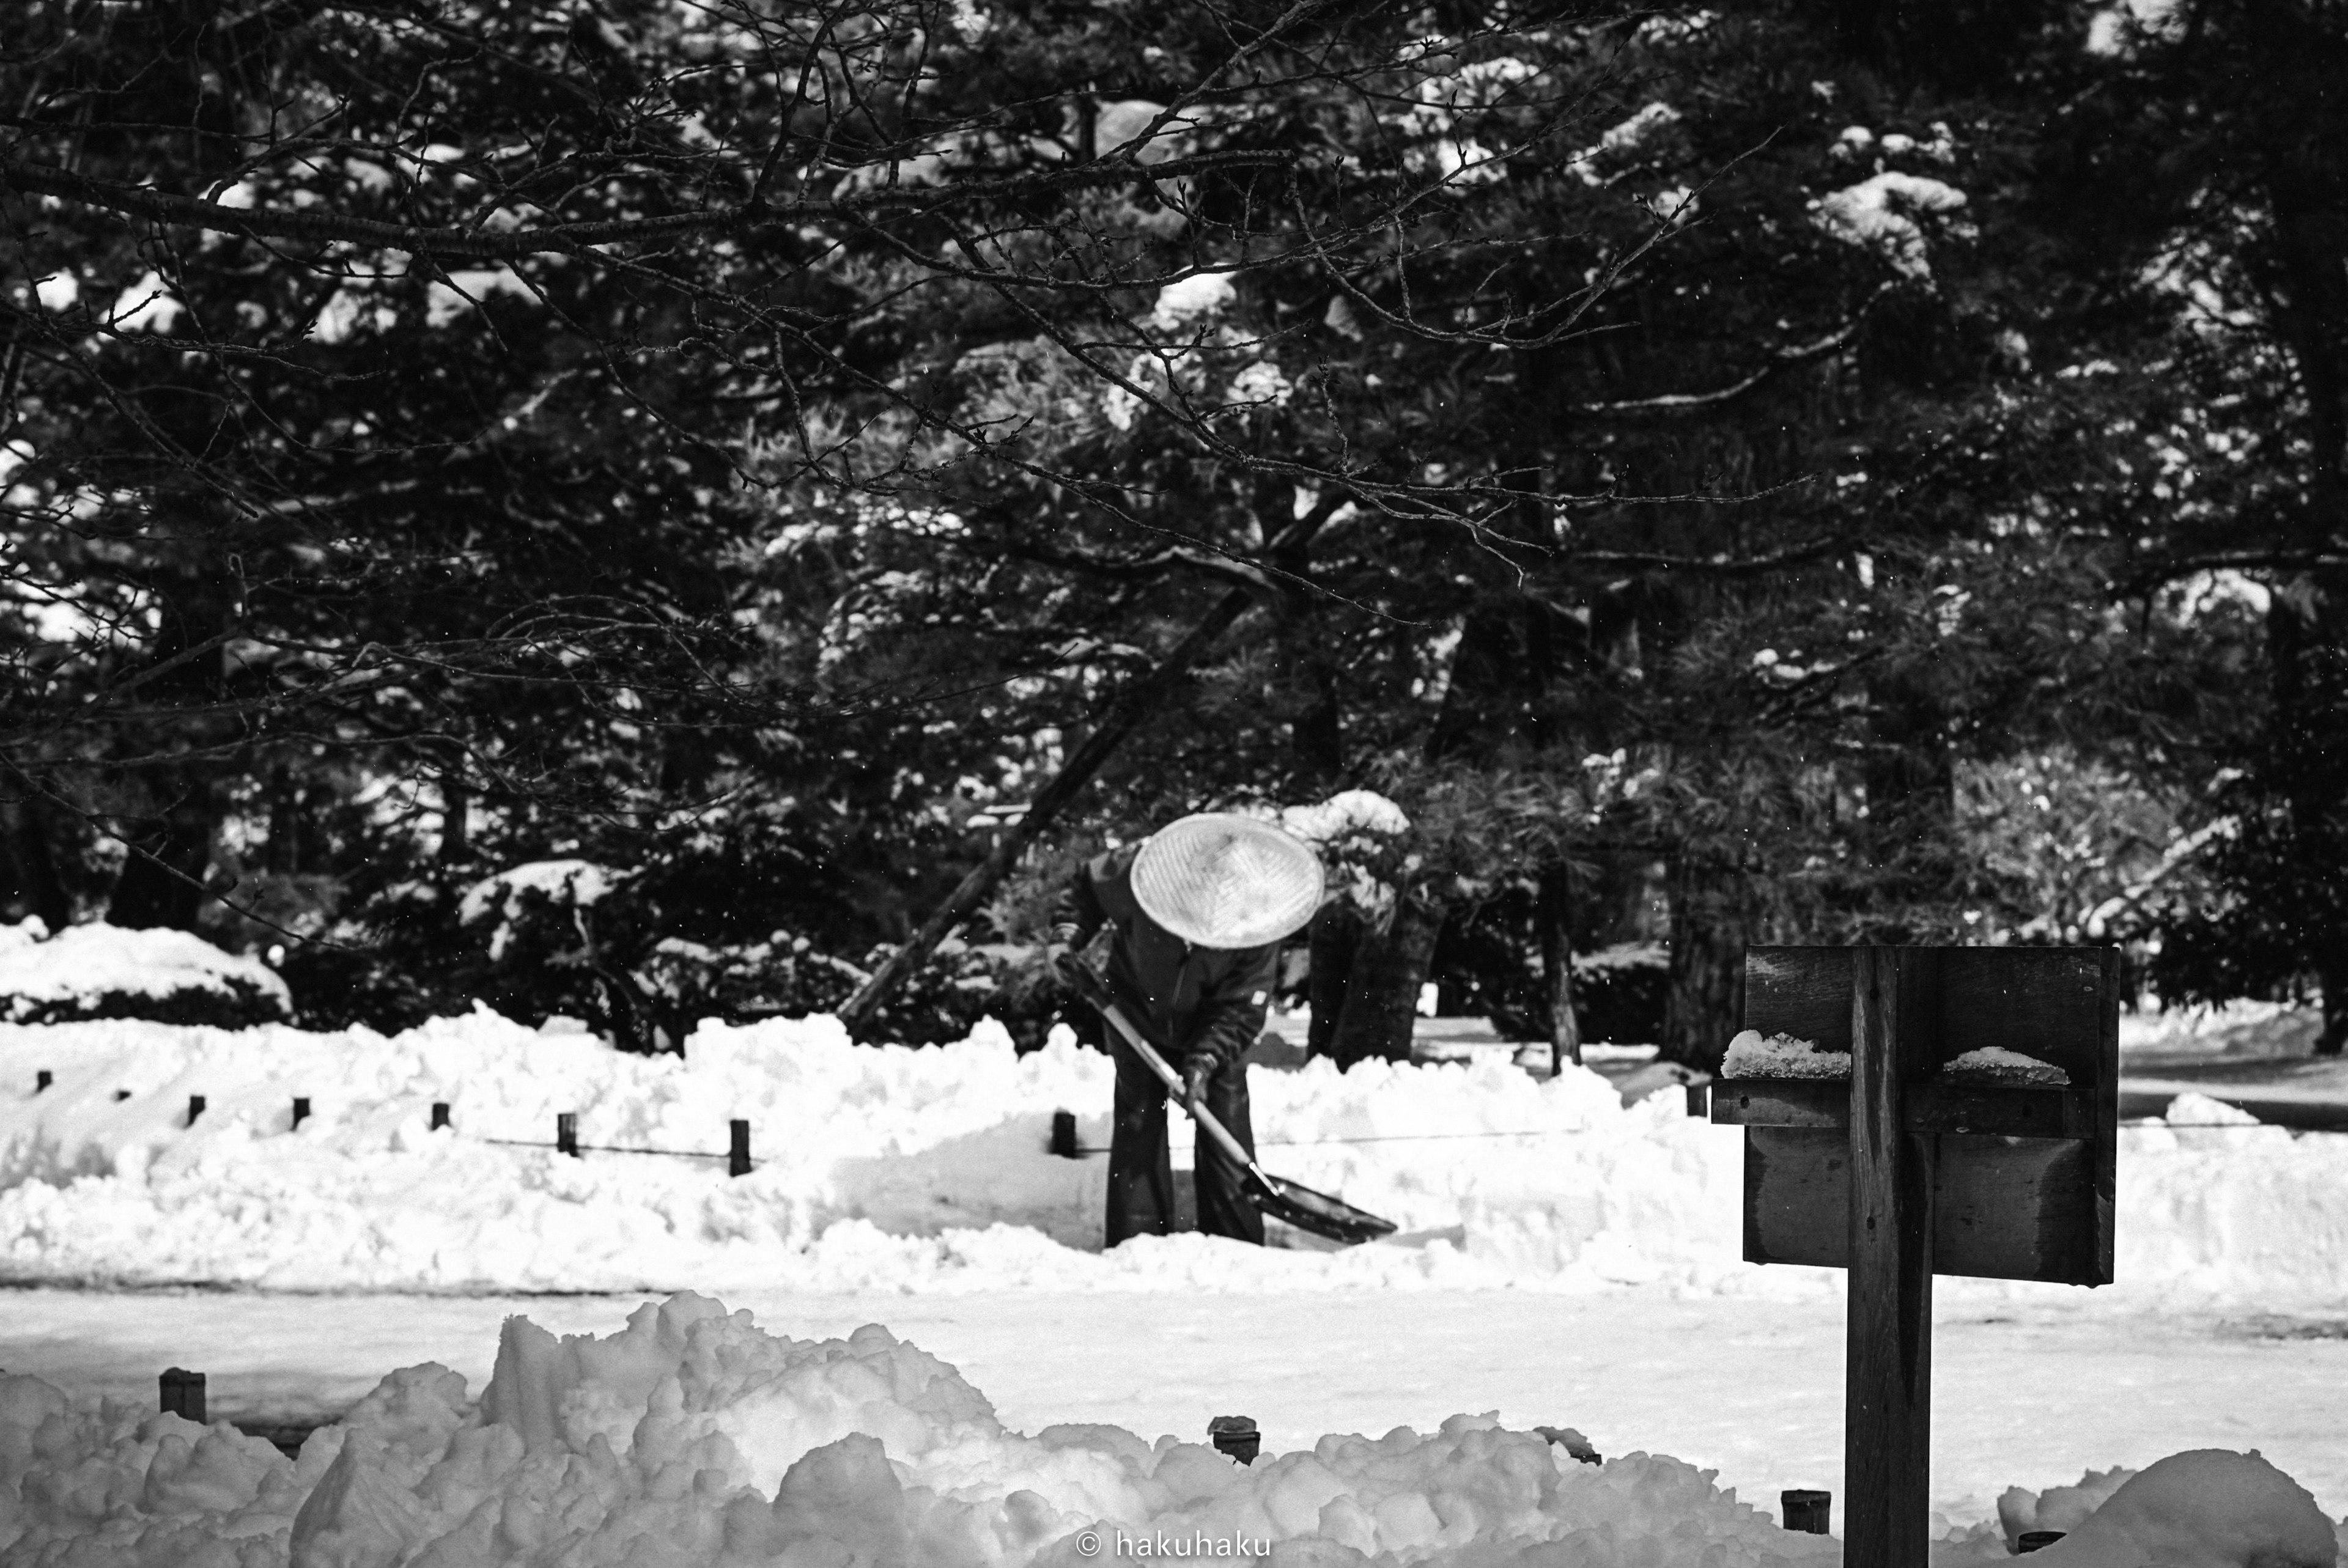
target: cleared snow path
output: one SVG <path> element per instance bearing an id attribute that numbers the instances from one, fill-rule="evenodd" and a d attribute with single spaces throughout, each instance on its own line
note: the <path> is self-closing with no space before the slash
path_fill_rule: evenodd
<path id="1" fill-rule="evenodd" d="M 1014 1430 L 1091 1420 L 1198 1440 L 1213 1414 L 1253 1415 L 1270 1453 L 1307 1446 L 1324 1432 L 1430 1429 L 1453 1412 L 1497 1410 L 1504 1425 L 1573 1425 L 1608 1456 L 1644 1449 L 1719 1470 L 1721 1484 L 1773 1511 L 1781 1488 L 1824 1485 L 1840 1497 L 1843 1324 L 1839 1301 L 1672 1296 L 1646 1289 L 1571 1296 L 1503 1290 L 1363 1294 L 1075 1295 L 736 1294 L 774 1332 L 823 1338 L 874 1321 L 961 1368 Z M 2348 1409 L 2332 1395 L 2348 1382 L 2348 1320 L 2147 1316 L 2076 1297 L 2054 1304 L 1945 1300 L 1935 1336 L 1934 1506 L 1960 1524 L 1988 1517 L 2002 1489 L 2072 1483 L 2085 1467 L 2137 1466 L 2185 1448 L 2256 1448 L 2310 1491 L 2331 1516 L 2348 1512 Z M 324 1296 L 21 1290 L 0 1295 L 0 1368 L 44 1377 L 80 1401 L 108 1396 L 154 1403 L 158 1372 L 175 1364 L 207 1372 L 215 1419 L 339 1414 L 392 1368 L 436 1359 L 485 1386 L 503 1317 L 520 1312 L 556 1333 L 611 1333 L 642 1297 Z"/>

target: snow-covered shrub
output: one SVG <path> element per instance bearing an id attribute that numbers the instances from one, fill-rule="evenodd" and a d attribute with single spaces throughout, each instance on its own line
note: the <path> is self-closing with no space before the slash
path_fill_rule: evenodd
<path id="1" fill-rule="evenodd" d="M 294 1008 L 285 983 L 256 958 L 228 953 L 190 932 L 166 928 L 126 929 L 99 922 L 72 926 L 51 937 L 38 918 L 30 917 L 13 927 L 0 927 L 0 1019 L 17 1023 L 50 1023 L 104 1019 L 145 1019 L 162 1022 L 235 1028 L 291 1020 Z"/>

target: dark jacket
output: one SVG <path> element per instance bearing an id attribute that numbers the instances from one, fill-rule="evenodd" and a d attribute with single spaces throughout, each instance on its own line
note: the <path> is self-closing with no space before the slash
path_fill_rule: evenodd
<path id="1" fill-rule="evenodd" d="M 1097 856 L 1073 878 L 1055 905 L 1053 918 L 1064 939 L 1081 948 L 1107 921 L 1117 927 L 1105 971 L 1109 987 L 1141 1031 L 1178 1065 L 1193 1055 L 1210 1054 L 1220 1067 L 1236 1061 L 1262 1034 L 1277 975 L 1280 943 L 1235 950 L 1196 947 L 1151 920 L 1133 897 L 1128 873 L 1139 845 Z"/>

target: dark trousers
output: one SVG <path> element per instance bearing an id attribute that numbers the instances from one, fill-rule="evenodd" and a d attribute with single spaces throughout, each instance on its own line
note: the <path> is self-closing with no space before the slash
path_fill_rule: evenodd
<path id="1" fill-rule="evenodd" d="M 1106 1222 L 1106 1243 L 1112 1247 L 1131 1235 L 1168 1234 L 1173 1227 L 1175 1206 L 1168 1135 L 1169 1090 L 1123 1040 L 1112 1031 L 1111 1052 L 1117 1070 Z M 1201 1132 L 1197 1137 L 1196 1185 L 1199 1231 L 1262 1245 L 1264 1233 L 1262 1214 L 1249 1196 L 1247 1173 Z M 1253 1148 L 1245 1062 L 1234 1061 L 1208 1080 L 1206 1107 L 1251 1153 Z"/>

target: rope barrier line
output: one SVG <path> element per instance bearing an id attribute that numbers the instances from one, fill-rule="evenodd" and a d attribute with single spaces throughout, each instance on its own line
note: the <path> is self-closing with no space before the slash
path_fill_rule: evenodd
<path id="1" fill-rule="evenodd" d="M 726 1153 L 667 1150 L 587 1144 L 583 1143 L 574 1145 L 580 1153 L 598 1152 L 651 1155 L 677 1158 L 727 1160 L 732 1156 Z M 510 1139 L 484 1136 L 476 1138 L 476 1142 L 510 1146 L 560 1149 L 564 1145 L 550 1141 Z"/>
<path id="2" fill-rule="evenodd" d="M 1357 1138 L 1337 1138 L 1309 1140 L 1265 1139 L 1255 1142 L 1256 1148 L 1286 1147 L 1344 1146 L 1396 1141 L 1430 1141 L 1519 1137 L 1528 1138 L 1573 1135 L 1582 1130 L 1562 1128 L 1543 1130 L 1373 1135 Z M 2119 1122 L 2121 1129 L 2231 1130 L 2240 1131 L 2280 1130 L 2295 1135 L 2348 1135 L 2348 1128 L 2299 1128 L 2273 1122 L 2168 1122 L 2154 1119 Z M 1073 1151 L 1076 1157 L 1093 1157 L 1110 1153 L 1108 1147 L 1081 1146 Z"/>

